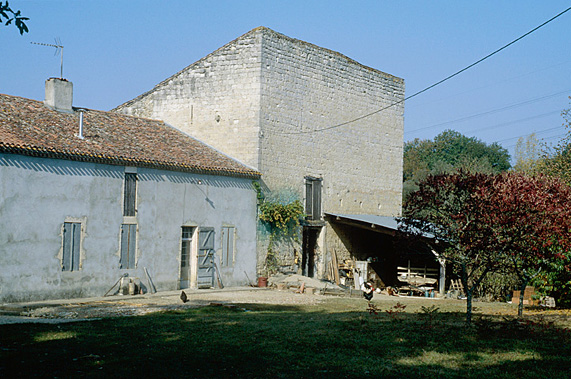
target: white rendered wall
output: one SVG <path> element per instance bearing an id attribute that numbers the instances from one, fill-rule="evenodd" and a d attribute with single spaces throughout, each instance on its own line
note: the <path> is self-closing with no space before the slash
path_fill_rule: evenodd
<path id="1" fill-rule="evenodd" d="M 147 267 L 158 290 L 173 290 L 178 288 L 180 265 L 181 226 L 211 227 L 215 228 L 215 249 L 219 260 L 221 245 L 221 227 L 225 225 L 236 226 L 236 262 L 230 267 L 220 268 L 225 286 L 246 285 L 248 281 L 245 272 L 253 279 L 256 268 L 256 196 L 249 179 L 181 173 L 169 171 L 138 168 L 137 216 L 129 221 L 136 221 L 138 234 L 135 269 L 120 269 L 120 228 L 125 219 L 122 214 L 124 177 L 125 167 L 5 154 L 0 154 L 0 291 L 0 300 L 5 302 L 104 295 L 122 274 L 140 278 L 143 283 L 147 283 L 143 269 Z M 79 271 L 64 272 L 61 268 L 62 240 L 62 224 L 66 222 L 82 222 L 81 262 Z"/>

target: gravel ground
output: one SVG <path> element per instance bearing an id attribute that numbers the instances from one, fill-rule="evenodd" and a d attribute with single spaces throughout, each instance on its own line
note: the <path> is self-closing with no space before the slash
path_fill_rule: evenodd
<path id="1" fill-rule="evenodd" d="M 96 298 L 46 301 L 41 302 L 6 304 L 0 305 L 0 324 L 25 323 L 57 323 L 92 320 L 110 317 L 135 316 L 159 311 L 174 310 L 218 304 L 225 306 L 232 306 L 232 304 L 280 304 L 284 305 L 307 304 L 316 304 L 323 300 L 324 296 L 317 294 L 305 294 L 295 293 L 295 289 L 289 289 L 281 291 L 267 288 L 260 288 L 245 287 L 220 290 L 185 290 L 189 300 L 184 304 L 180 298 L 181 291 L 160 292 L 155 294 L 114 296 Z"/>
<path id="2" fill-rule="evenodd" d="M 182 303 L 180 290 L 141 295 L 130 295 L 61 300 L 54 300 L 24 303 L 0 304 L 0 324 L 29 323 L 59 323 L 96 320 L 100 318 L 134 316 L 163 311 L 200 307 L 214 304 L 229 307 L 239 304 L 315 305 L 332 298 L 332 296 L 320 294 L 326 289 L 328 293 L 334 293 L 338 288 L 333 284 L 295 275 L 284 276 L 272 277 L 269 282 L 272 288 L 241 287 L 220 289 L 184 290 L 188 297 L 188 302 Z M 375 294 L 374 302 L 385 308 L 396 301 L 404 302 L 412 312 L 428 304 L 437 304 L 441 312 L 465 312 L 465 301 L 458 300 L 399 297 Z M 515 304 L 474 302 L 474 313 L 480 313 L 502 315 L 517 315 L 517 308 Z M 563 320 L 571 327 L 571 310 L 544 310 L 554 317 Z M 526 315 L 535 314 L 541 316 L 542 310 L 525 310 Z M 296 293 L 303 282 L 309 293 Z M 286 288 L 279 291 L 275 288 Z"/>

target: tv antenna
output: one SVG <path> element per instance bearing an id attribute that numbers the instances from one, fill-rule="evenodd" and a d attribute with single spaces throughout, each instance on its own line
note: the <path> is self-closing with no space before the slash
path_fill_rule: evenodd
<path id="1" fill-rule="evenodd" d="M 59 39 L 60 38 L 56 38 L 55 40 L 54 38 L 55 44 L 50 44 L 34 42 L 31 42 L 31 44 L 39 45 L 44 46 L 53 47 L 56 49 L 54 55 L 60 54 L 60 79 L 63 79 L 63 49 L 64 47 Z"/>

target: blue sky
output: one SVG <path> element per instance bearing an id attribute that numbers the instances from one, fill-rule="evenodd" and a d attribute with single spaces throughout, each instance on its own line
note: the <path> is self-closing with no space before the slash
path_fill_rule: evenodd
<path id="1" fill-rule="evenodd" d="M 10 5 L 28 17 L 29 33 L 21 37 L 14 27 L 1 27 L 0 92 L 40 100 L 44 99 L 44 80 L 60 75 L 60 60 L 52 48 L 34 45 L 29 42 L 53 43 L 57 37 L 64 46 L 64 77 L 74 82 L 74 106 L 108 110 L 150 89 L 156 84 L 249 30 L 262 25 L 289 36 L 337 51 L 363 64 L 405 79 L 407 97 L 469 65 L 546 21 L 571 5 L 568 0 L 532 1 L 438 1 L 235 1 L 59 0 L 11 0 Z M 464 73 L 406 102 L 405 107 L 405 142 L 414 138 L 432 138 L 445 129 L 452 129 L 487 142 L 498 142 L 513 153 L 517 138 L 534 133 L 546 142 L 556 142 L 565 132 L 560 111 L 571 106 L 571 10 L 565 14 L 517 43 Z M 332 125 L 346 120 L 331 120 Z"/>

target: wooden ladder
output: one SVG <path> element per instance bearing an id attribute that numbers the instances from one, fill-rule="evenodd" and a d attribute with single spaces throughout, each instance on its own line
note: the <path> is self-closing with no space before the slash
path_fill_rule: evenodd
<path id="1" fill-rule="evenodd" d="M 449 290 L 453 291 L 455 290 L 461 292 L 463 295 L 464 291 L 464 289 L 461 280 L 459 279 L 456 280 L 452 279 L 451 282 Z"/>

